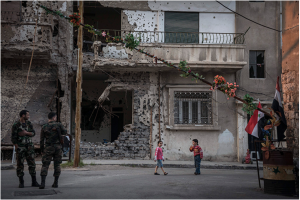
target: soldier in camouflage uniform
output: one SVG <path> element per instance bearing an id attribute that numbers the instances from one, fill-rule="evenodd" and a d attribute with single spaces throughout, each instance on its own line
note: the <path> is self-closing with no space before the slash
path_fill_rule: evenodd
<path id="1" fill-rule="evenodd" d="M 12 127 L 12 131 L 11 140 L 15 147 L 17 155 L 17 175 L 19 178 L 19 186 L 20 188 L 24 188 L 24 178 L 23 180 L 24 172 L 24 160 L 26 159 L 28 166 L 29 172 L 32 178 L 32 185 L 33 187 L 37 187 L 41 186 L 37 183 L 36 178 L 36 172 L 35 167 L 36 169 L 35 160 L 35 155 L 34 146 L 31 138 L 35 136 L 35 132 L 32 125 L 30 121 L 28 121 L 29 117 L 29 111 L 23 109 L 20 113 L 20 119 L 14 123 Z"/>
<path id="2" fill-rule="evenodd" d="M 54 174 L 55 180 L 52 186 L 52 187 L 57 188 L 58 186 L 58 179 L 60 175 L 61 171 L 60 165 L 62 161 L 62 148 L 61 144 L 63 143 L 62 140 L 61 136 L 67 134 L 66 130 L 60 122 L 56 122 L 57 117 L 56 113 L 52 112 L 50 112 L 48 116 L 49 121 L 45 124 L 42 127 L 40 138 L 40 142 L 41 150 L 43 153 L 42 162 L 41 177 L 42 181 L 41 184 L 40 189 L 44 189 L 45 187 L 45 181 L 48 171 L 48 169 L 52 159 L 53 157 L 54 165 Z M 44 144 L 45 141 L 45 146 Z"/>

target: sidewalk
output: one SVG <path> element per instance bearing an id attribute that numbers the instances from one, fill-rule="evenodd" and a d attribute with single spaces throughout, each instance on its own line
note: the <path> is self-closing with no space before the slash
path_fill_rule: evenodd
<path id="1" fill-rule="evenodd" d="M 119 165 L 123 166 L 136 167 L 153 168 L 157 165 L 156 164 L 153 160 L 83 160 L 84 164 L 101 165 Z M 219 162 L 201 161 L 201 168 L 212 169 L 237 169 L 256 170 L 256 163 L 254 160 L 253 164 L 244 164 L 237 162 Z M 192 161 L 171 161 L 167 160 L 163 162 L 163 164 L 165 168 L 194 168 L 194 162 Z M 1 170 L 10 169 L 14 168 L 13 167 L 10 160 L 9 164 L 8 162 L 3 162 L 2 160 L 1 166 Z M 260 160 L 258 163 L 261 170 L 263 169 L 263 164 Z M 40 161 L 36 161 L 37 166 L 42 164 L 42 162 Z M 67 161 L 63 161 L 64 164 Z M 26 163 L 25 161 L 24 164 Z"/>

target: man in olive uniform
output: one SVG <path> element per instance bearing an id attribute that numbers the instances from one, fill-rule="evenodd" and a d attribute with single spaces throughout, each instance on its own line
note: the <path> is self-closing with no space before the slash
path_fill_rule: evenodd
<path id="1" fill-rule="evenodd" d="M 61 143 L 62 145 L 62 140 L 61 136 L 67 134 L 66 130 L 60 122 L 56 122 L 57 118 L 57 117 L 56 113 L 52 112 L 51 111 L 48 115 L 48 119 L 49 119 L 48 123 L 44 124 L 41 131 L 40 140 L 41 151 L 43 155 L 42 158 L 41 181 L 42 180 L 41 184 L 40 189 L 44 189 L 45 187 L 45 182 L 48 171 L 48 169 L 52 159 L 53 157 L 54 165 L 54 175 L 55 179 L 53 184 L 52 187 L 57 188 L 58 186 L 58 179 L 60 175 L 61 171 L 60 165 L 62 161 L 62 148 Z"/>
<path id="2" fill-rule="evenodd" d="M 11 141 L 15 147 L 17 155 L 17 175 L 19 178 L 19 186 L 20 188 L 24 188 L 24 178 L 23 180 L 24 172 L 24 160 L 26 159 L 28 166 L 29 172 L 32 178 L 32 185 L 33 187 L 37 187 L 41 186 L 37 183 L 36 178 L 36 172 L 35 167 L 36 169 L 35 160 L 35 155 L 34 146 L 32 142 L 32 137 L 35 136 L 35 131 L 30 121 L 28 121 L 29 117 L 29 111 L 25 110 L 22 110 L 19 115 L 20 115 L 20 119 L 13 124 L 12 129 Z"/>

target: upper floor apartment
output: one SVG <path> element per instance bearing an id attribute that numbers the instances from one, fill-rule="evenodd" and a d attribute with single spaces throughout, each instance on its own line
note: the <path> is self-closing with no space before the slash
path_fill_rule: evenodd
<path id="1" fill-rule="evenodd" d="M 60 11 L 66 15 L 72 12 L 73 7 L 71 2 L 58 2 L 50 1 L 46 2 L 28 1 L 1 1 L 1 52 L 2 58 L 15 59 L 17 58 L 22 59 L 28 59 L 32 56 L 33 45 L 34 47 L 34 59 L 46 60 L 50 60 L 52 56 L 58 55 L 62 57 L 65 56 L 66 50 L 73 50 L 73 45 L 64 37 L 72 35 L 73 28 L 69 24 L 67 21 L 60 19 L 56 16 L 48 15 L 43 9 L 38 7 L 36 3 L 40 3 L 51 9 Z"/>
<path id="2" fill-rule="evenodd" d="M 228 9 L 213 1 L 208 2 L 198 1 L 148 1 L 94 1 L 90 2 L 84 1 L 84 23 L 92 25 L 99 30 L 104 31 L 112 36 L 124 37 L 127 33 L 131 33 L 140 40 L 140 48 L 145 49 L 150 53 L 157 55 L 176 64 L 181 60 L 187 60 L 193 67 L 212 68 L 241 69 L 246 63 L 245 52 L 247 27 L 242 29 L 237 26 L 235 14 L 229 10 L 237 11 L 238 2 L 232 1 L 222 2 Z M 1 21 L 2 29 L 1 33 L 2 53 L 5 57 L 25 56 L 30 57 L 33 43 L 35 20 L 38 19 L 35 43 L 35 58 L 48 59 L 51 55 L 55 55 L 66 50 L 73 51 L 76 56 L 77 42 L 77 28 L 73 28 L 66 20 L 51 15 L 47 15 L 43 9 L 34 7 L 35 2 L 24 1 L 8 2 L 2 2 Z M 154 62 L 141 54 L 122 48 L 120 44 L 111 43 L 103 38 L 99 38 L 84 30 L 84 44 L 83 51 L 86 52 L 85 57 L 92 57 L 87 64 L 99 65 L 121 62 L 125 65 L 138 65 L 145 66 Z M 58 10 L 67 15 L 78 11 L 78 1 L 69 2 L 65 1 L 41 3 L 54 10 Z M 64 38 L 71 38 L 72 42 L 65 44 L 60 41 Z M 73 64 L 77 65 L 76 58 Z"/>
<path id="3" fill-rule="evenodd" d="M 245 33 L 236 33 L 235 29 L 235 14 L 216 2 L 205 2 L 185 1 L 177 2 L 173 1 L 167 2 L 152 1 L 136 2 L 112 2 L 101 1 L 97 2 L 84 2 L 84 23 L 91 25 L 102 32 L 104 31 L 111 36 L 119 36 L 123 38 L 129 33 L 133 34 L 140 42 L 139 48 L 143 49 L 148 52 L 176 64 L 183 60 L 187 60 L 191 68 L 199 68 L 212 69 L 210 68 L 240 70 L 246 63 L 244 61 Z M 155 70 L 163 64 L 154 64 L 153 60 L 137 52 L 122 48 L 120 44 L 114 43 L 102 37 L 98 37 L 86 31 L 84 34 L 84 42 L 83 51 L 90 55 L 89 51 L 94 54 L 95 58 L 90 60 L 86 66 L 90 64 L 99 67 L 107 68 L 109 66 L 108 70 L 140 70 L 141 66 L 145 70 Z M 236 2 L 232 1 L 228 2 L 221 2 L 226 6 L 232 10 L 236 10 Z M 73 2 L 73 9 L 75 13 L 78 8 L 78 2 Z M 74 47 L 77 48 L 76 44 L 77 40 L 77 32 L 74 32 Z"/>

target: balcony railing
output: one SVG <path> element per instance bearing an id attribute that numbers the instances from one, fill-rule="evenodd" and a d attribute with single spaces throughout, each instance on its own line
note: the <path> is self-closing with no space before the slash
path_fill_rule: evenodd
<path id="1" fill-rule="evenodd" d="M 196 44 L 244 44 L 245 40 L 243 33 L 218 33 L 184 32 L 173 32 L 151 31 L 140 31 L 118 30 L 114 30 L 104 29 L 100 31 L 102 32 L 104 31 L 112 36 L 121 36 L 123 39 L 128 33 L 132 33 L 136 38 L 140 38 L 140 43 L 180 43 L 187 44 L 185 43 Z M 100 39 L 104 42 L 106 40 Z"/>
<path id="2" fill-rule="evenodd" d="M 38 23 L 48 24 L 52 24 L 51 15 L 47 15 L 46 13 L 42 13 L 38 12 L 38 17 L 36 17 L 35 12 L 24 12 L 8 11 L 2 10 L 1 13 L 1 17 L 2 23 L 14 23 L 12 22 L 19 23 L 23 23 L 30 22 L 35 23 L 35 20 L 38 19 Z"/>
<path id="3" fill-rule="evenodd" d="M 138 31 L 122 30 L 100 29 L 100 33 L 104 31 L 111 36 L 121 36 L 123 39 L 128 33 L 132 33 L 136 38 L 140 38 L 140 43 L 160 43 L 181 44 L 239 44 L 244 44 L 245 40 L 244 33 L 219 33 L 185 32 L 173 32 L 151 31 Z M 94 52 L 91 48 L 93 41 L 102 41 L 100 42 L 105 43 L 109 42 L 102 37 L 98 37 L 87 32 L 85 32 L 84 37 L 84 45 L 83 50 L 86 52 Z M 76 49 L 76 41 L 74 44 Z"/>

